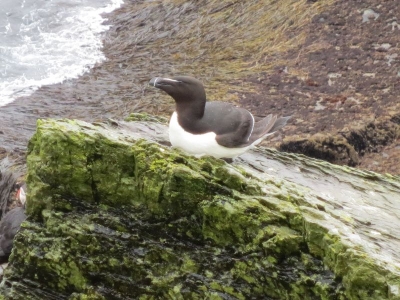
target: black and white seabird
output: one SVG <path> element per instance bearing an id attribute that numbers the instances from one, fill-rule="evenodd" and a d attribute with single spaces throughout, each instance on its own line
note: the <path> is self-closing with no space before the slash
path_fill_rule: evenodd
<path id="1" fill-rule="evenodd" d="M 149 84 L 164 91 L 172 97 L 176 103 L 176 111 L 172 114 L 169 125 L 169 136 L 172 146 L 176 147 L 196 156 L 209 155 L 219 158 L 233 158 L 242 154 L 249 149 L 258 144 L 265 138 L 285 126 L 287 121 L 290 117 L 279 117 L 271 114 L 256 122 L 253 115 L 245 109 L 237 107 L 229 103 L 216 101 L 211 102 L 207 102 L 205 90 L 202 83 L 198 80 L 192 77 L 186 76 L 179 76 L 172 78 L 168 78 L 156 77 L 151 79 Z"/>
<path id="2" fill-rule="evenodd" d="M 22 223 L 27 217 L 25 213 L 26 193 L 26 184 L 22 184 L 24 185 L 19 186 L 16 195 L 17 200 L 21 203 L 22 207 L 16 207 L 11 210 L 1 219 L 0 226 L 0 263 L 7 261 L 11 253 L 13 246 L 13 241 L 15 236 L 19 230 Z"/>

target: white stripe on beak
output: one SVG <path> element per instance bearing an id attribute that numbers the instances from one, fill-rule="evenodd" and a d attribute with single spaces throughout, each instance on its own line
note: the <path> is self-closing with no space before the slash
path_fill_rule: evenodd
<path id="1" fill-rule="evenodd" d="M 178 82 L 180 81 L 168 78 L 162 78 L 163 81 Z M 156 80 L 157 82 L 158 77 Z"/>

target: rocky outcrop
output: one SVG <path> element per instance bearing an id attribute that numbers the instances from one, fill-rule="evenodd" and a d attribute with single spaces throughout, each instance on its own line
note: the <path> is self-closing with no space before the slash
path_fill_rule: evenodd
<path id="1" fill-rule="evenodd" d="M 197 159 L 167 146 L 166 127 L 156 122 L 111 122 L 107 124 L 93 124 L 70 120 L 39 120 L 36 132 L 29 144 L 28 154 L 29 216 L 15 240 L 10 265 L 1 284 L 1 293 L 5 299 L 299 299 L 400 299 L 400 207 L 398 178 L 333 165 L 301 156 L 264 149 L 248 152 L 231 164 L 209 157 Z"/>
<path id="2" fill-rule="evenodd" d="M 364 126 L 336 134 L 316 134 L 308 138 L 291 137 L 282 142 L 279 148 L 280 150 L 295 153 L 300 153 L 311 157 L 325 160 L 332 163 L 353 166 L 357 166 L 360 162 L 365 154 L 370 153 L 379 153 L 384 147 L 393 143 L 400 137 L 400 115 L 395 115 L 390 121 L 378 122 L 371 122 Z"/>

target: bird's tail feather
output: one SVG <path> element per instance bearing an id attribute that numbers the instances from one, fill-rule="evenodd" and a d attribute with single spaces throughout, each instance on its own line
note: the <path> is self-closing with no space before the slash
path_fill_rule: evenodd
<path id="1" fill-rule="evenodd" d="M 277 119 L 277 116 L 275 115 L 270 114 L 264 118 L 254 123 L 254 127 L 251 135 L 250 138 L 253 136 L 261 136 L 269 132 L 271 132 L 270 131 Z"/>
<path id="2" fill-rule="evenodd" d="M 281 117 L 277 119 L 270 130 L 270 132 L 274 132 L 277 131 L 282 128 L 287 124 L 287 121 L 292 117 L 290 116 L 286 117 Z"/>
<path id="3" fill-rule="evenodd" d="M 270 114 L 268 116 L 257 122 L 255 122 L 253 131 L 251 135 L 247 144 L 250 145 L 256 145 L 259 143 L 268 136 L 272 134 L 285 126 L 287 122 L 291 117 L 281 117 L 279 118 L 275 115 Z"/>

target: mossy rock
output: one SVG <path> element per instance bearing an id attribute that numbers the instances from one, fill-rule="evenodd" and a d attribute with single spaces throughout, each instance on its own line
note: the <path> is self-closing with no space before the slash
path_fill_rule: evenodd
<path id="1" fill-rule="evenodd" d="M 397 299 L 400 285 L 399 268 L 394 258 L 393 265 L 369 252 L 363 245 L 370 242 L 362 235 L 363 243 L 354 242 L 348 239 L 345 230 L 355 222 L 355 217 L 330 212 L 332 204 L 311 187 L 309 173 L 324 170 L 326 178 L 335 174 L 352 181 L 354 186 L 367 183 L 371 191 L 378 181 L 382 187 L 390 184 L 392 192 L 399 192 L 398 183 L 391 178 L 339 167 L 300 156 L 267 150 L 247 154 L 232 165 L 211 157 L 196 158 L 157 143 L 128 136 L 116 126 L 101 124 L 95 125 L 73 120 L 39 120 L 36 132 L 29 143 L 28 166 L 29 203 L 27 210 L 29 217 L 16 237 L 10 263 L 0 287 L 4 299 Z M 269 176 L 271 167 L 278 173 L 278 163 L 288 166 L 293 174 L 297 174 L 296 163 L 306 175 L 297 181 L 281 175 Z"/>
<path id="2" fill-rule="evenodd" d="M 145 113 L 131 113 L 126 119 L 125 117 L 125 121 L 130 122 L 131 122 L 137 121 L 152 122 L 167 124 L 169 120 L 161 116 L 156 116 Z"/>

